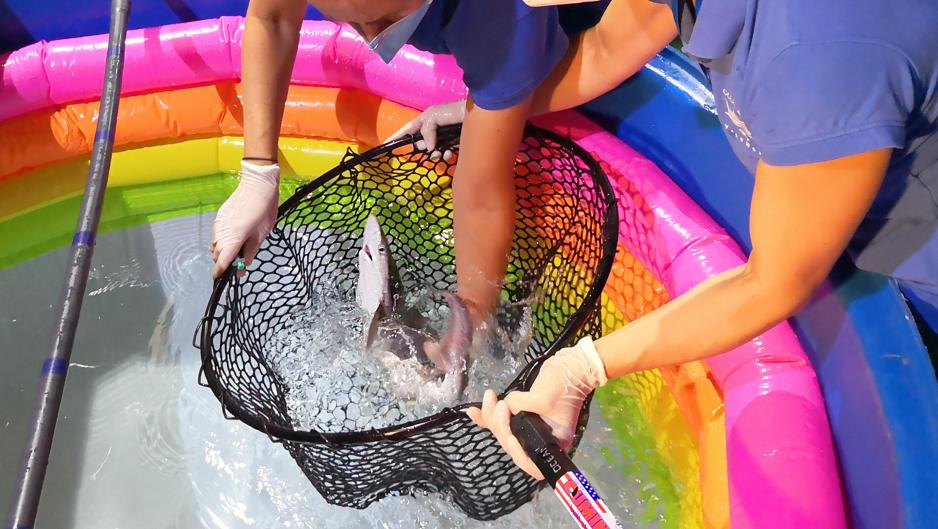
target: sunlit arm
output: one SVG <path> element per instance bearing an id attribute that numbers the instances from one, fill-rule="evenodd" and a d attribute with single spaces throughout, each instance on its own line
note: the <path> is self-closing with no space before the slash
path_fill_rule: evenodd
<path id="1" fill-rule="evenodd" d="M 529 101 L 501 110 L 491 111 L 475 106 L 470 98 L 468 102 L 461 134 L 456 173 L 453 181 L 454 225 L 458 292 L 471 308 L 477 324 L 494 309 L 506 270 L 513 235 L 515 210 L 514 163 L 529 109 Z"/>
<path id="2" fill-rule="evenodd" d="M 246 15 L 243 43 L 242 68 L 245 156 L 276 159 L 280 126 L 299 38 L 299 33 L 306 7 L 305 0 L 251 0 Z"/>
<path id="3" fill-rule="evenodd" d="M 595 342 L 610 378 L 635 371 L 698 360 L 727 351 L 749 340 L 793 314 L 808 301 L 843 251 L 880 187 L 892 150 L 884 149 L 820 163 L 788 167 L 758 165 L 752 202 L 750 226 L 753 248 L 749 261 L 744 265 L 720 274 L 623 328 Z"/>
<path id="4" fill-rule="evenodd" d="M 571 108 L 591 100 L 609 91 L 634 74 L 656 54 L 668 45 L 678 33 L 670 9 L 665 5 L 643 0 L 612 0 L 598 23 L 571 40 L 571 44 L 564 58 L 536 92 L 532 105 L 532 114 L 536 115 Z"/>

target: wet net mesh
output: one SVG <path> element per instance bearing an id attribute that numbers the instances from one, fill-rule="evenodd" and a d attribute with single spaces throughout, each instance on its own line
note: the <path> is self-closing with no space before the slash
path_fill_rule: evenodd
<path id="1" fill-rule="evenodd" d="M 204 382 L 221 402 L 225 416 L 238 419 L 283 444 L 322 496 L 332 503 L 361 509 L 384 496 L 422 491 L 446 495 L 471 517 L 483 520 L 499 518 L 530 500 L 540 485 L 516 468 L 489 433 L 474 426 L 457 405 L 422 419 L 375 430 L 319 432 L 294 428 L 285 400 L 287 388 L 265 358 L 265 346 L 295 311 L 302 309 L 318 286 L 336 284 L 341 295 L 354 296 L 358 253 L 366 216 L 376 214 L 387 236 L 391 250 L 407 282 L 455 291 L 451 182 L 455 171 L 459 126 L 440 130 L 440 148 L 454 150 L 456 157 L 440 162 L 414 147 L 417 138 L 409 137 L 358 155 L 350 153 L 339 166 L 301 188 L 280 207 L 278 221 L 246 276 L 239 278 L 230 270 L 216 282 L 199 334 Z M 514 164 L 517 201 L 514 240 L 502 298 L 510 302 L 533 298 L 533 338 L 525 356 L 528 363 L 504 392 L 527 387 L 544 358 L 586 334 L 597 335 L 601 332 L 599 297 L 614 258 L 618 229 L 617 212 L 611 186 L 597 163 L 576 144 L 554 133 L 528 126 Z M 586 425 L 588 404 L 580 420 L 580 432 Z"/>

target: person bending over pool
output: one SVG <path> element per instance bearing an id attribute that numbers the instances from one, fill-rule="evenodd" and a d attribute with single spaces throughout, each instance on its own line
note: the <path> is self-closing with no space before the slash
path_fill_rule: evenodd
<path id="1" fill-rule="evenodd" d="M 806 304 L 845 249 L 860 268 L 894 278 L 929 327 L 938 328 L 938 50 L 933 33 L 938 26 L 938 3 L 913 0 L 697 0 L 698 4 L 681 1 L 613 0 L 600 22 L 577 38 L 563 61 L 535 95 L 531 111 L 538 113 L 574 107 L 618 86 L 679 34 L 686 53 L 697 60 L 710 80 L 721 124 L 738 158 L 756 177 L 749 218 L 753 250 L 746 264 L 720 274 L 626 326 L 593 342 L 589 337 L 547 359 L 529 392 L 513 392 L 502 402 L 489 390 L 480 409 L 470 409 L 471 419 L 492 431 L 520 467 L 537 478 L 542 477 L 508 430 L 509 414 L 527 410 L 541 415 L 561 441 L 569 446 L 583 399 L 609 377 L 706 358 L 734 348 L 784 320 Z M 424 128 L 449 121 L 434 107 L 418 119 Z"/>
<path id="2" fill-rule="evenodd" d="M 406 42 L 429 52 L 453 54 L 463 71 L 470 98 L 458 108 L 462 126 L 460 154 L 453 183 L 454 223 L 458 293 L 471 309 L 476 326 L 493 311 L 507 265 L 515 214 L 513 165 L 534 92 L 560 61 L 568 47 L 568 38 L 562 29 L 557 7 L 531 8 L 519 0 L 311 0 L 311 4 L 330 20 L 349 23 L 384 61 L 388 63 Z M 218 211 L 213 230 L 214 277 L 218 277 L 241 251 L 248 266 L 275 223 L 279 192 L 278 137 L 301 25 L 307 5 L 305 0 L 251 0 L 247 10 L 243 47 L 244 156 L 239 186 Z M 426 131 L 428 142 L 435 143 L 435 129 Z"/>

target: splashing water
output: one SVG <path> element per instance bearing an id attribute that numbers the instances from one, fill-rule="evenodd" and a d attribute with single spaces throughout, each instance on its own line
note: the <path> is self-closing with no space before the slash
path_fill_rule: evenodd
<path id="1" fill-rule="evenodd" d="M 475 333 L 472 350 L 465 353 L 472 359 L 465 393 L 458 391 L 458 376 L 449 375 L 441 379 L 426 376 L 416 353 L 417 346 L 401 328 L 391 328 L 387 332 L 399 334 L 397 342 L 407 342 L 411 355 L 403 359 L 380 348 L 381 341 L 370 350 L 364 350 L 364 315 L 354 301 L 342 296 L 333 286 L 316 290 L 306 306 L 292 314 L 270 342 L 266 353 L 270 364 L 286 386 L 286 403 L 295 428 L 322 431 L 358 431 L 388 426 L 425 417 L 473 397 L 477 400 L 486 388 L 504 389 L 524 365 L 523 357 L 532 333 L 530 305 L 516 304 L 508 308 L 523 315 L 512 327 L 495 325 Z M 445 303 L 439 303 L 427 287 L 408 292 L 405 302 L 428 316 L 428 330 L 441 335 L 449 317 L 449 310 Z"/>
<path id="2" fill-rule="evenodd" d="M 533 337 L 532 300 L 499 306 L 497 323 L 473 335 L 472 361 L 465 393 L 455 394 L 442 382 L 422 376 L 420 363 L 415 358 L 401 359 L 385 351 L 364 349 L 364 315 L 355 302 L 341 295 L 333 286 L 317 290 L 306 307 L 295 312 L 271 342 L 267 357 L 287 387 L 287 406 L 295 427 L 323 431 L 357 431 L 388 426 L 421 418 L 458 403 L 478 401 L 486 389 L 504 390 L 526 363 L 524 355 Z M 480 522 L 467 517 L 449 498 L 423 493 L 386 498 L 361 511 L 337 510 L 344 515 L 311 526 L 308 519 L 324 508 L 318 495 L 284 495 L 277 476 L 261 468 L 256 487 L 275 502 L 283 527 L 308 527 L 443 528 L 528 528 L 561 529 L 576 526 L 552 491 L 545 487 L 531 502 L 494 522 Z M 594 404 L 590 428 L 585 434 L 577 455 L 577 461 L 603 495 L 625 527 L 658 527 L 665 521 L 661 513 L 649 506 L 648 494 L 654 495 L 654 487 L 642 478 L 623 480 L 622 469 L 635 465 L 634 454 L 620 453 L 608 444 L 612 433 Z M 427 287 L 407 291 L 405 302 L 428 317 L 430 333 L 440 334 L 448 321 L 449 309 Z M 403 394 L 400 388 L 412 388 L 411 394 Z"/>

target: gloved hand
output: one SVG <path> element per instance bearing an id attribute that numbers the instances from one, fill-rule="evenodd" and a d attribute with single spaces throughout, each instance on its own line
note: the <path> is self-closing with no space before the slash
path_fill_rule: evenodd
<path id="1" fill-rule="evenodd" d="M 436 150 L 437 132 L 438 127 L 460 123 L 465 119 L 466 100 L 453 102 L 434 106 L 424 111 L 421 115 L 407 124 L 389 137 L 386 141 L 392 141 L 407 135 L 421 132 L 423 139 L 417 142 L 417 148 L 431 152 L 431 159 L 435 161 L 441 158 L 448 162 L 452 157 L 452 153 L 449 149 L 442 153 Z"/>
<path id="2" fill-rule="evenodd" d="M 246 265 L 250 265 L 258 250 L 261 243 L 267 236 L 275 224 L 278 206 L 280 171 L 279 165 L 259 165 L 242 160 L 240 184 L 220 208 L 214 222 L 212 249 L 214 261 L 213 278 L 221 275 L 241 251 Z"/>
<path id="3" fill-rule="evenodd" d="M 572 444 L 580 411 L 587 396 L 596 388 L 608 382 L 604 365 L 590 337 L 584 337 L 576 345 L 559 351 L 543 363 L 529 392 L 512 392 L 499 402 L 494 391 L 487 389 L 482 402 L 482 408 L 469 408 L 466 413 L 478 426 L 489 429 L 519 467 L 530 475 L 541 481 L 544 477 L 524 451 L 516 437 L 512 434 L 509 424 L 510 416 L 525 410 L 538 414 L 549 427 L 563 449 L 568 450 Z"/>

